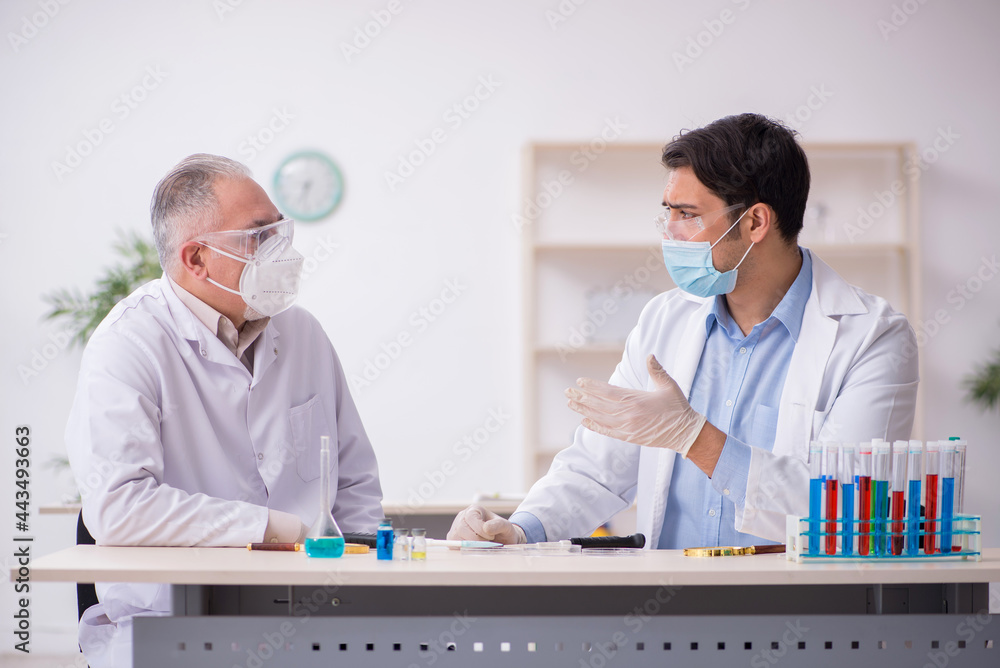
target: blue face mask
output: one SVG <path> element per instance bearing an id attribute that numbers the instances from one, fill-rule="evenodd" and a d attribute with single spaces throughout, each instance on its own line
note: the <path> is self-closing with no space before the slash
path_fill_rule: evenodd
<path id="1" fill-rule="evenodd" d="M 753 241 L 735 268 L 726 272 L 719 272 L 714 266 L 712 258 L 712 250 L 739 222 L 747 211 L 744 212 L 715 244 L 710 244 L 706 241 L 698 242 L 663 239 L 662 248 L 665 265 L 672 279 L 679 288 L 693 295 L 705 298 L 730 293 L 736 286 L 738 269 L 754 244 Z"/>

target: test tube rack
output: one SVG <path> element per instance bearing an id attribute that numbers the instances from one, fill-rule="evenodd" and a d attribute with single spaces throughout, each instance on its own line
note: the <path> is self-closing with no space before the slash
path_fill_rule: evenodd
<path id="1" fill-rule="evenodd" d="M 877 521 L 849 520 L 854 529 L 847 534 L 852 542 L 851 554 L 845 554 L 842 547 L 845 536 L 843 519 L 822 519 L 820 530 L 811 530 L 810 523 L 815 524 L 815 518 L 786 515 L 786 559 L 800 563 L 819 561 L 856 561 L 860 562 L 883 561 L 973 560 L 982 561 L 981 534 L 981 516 L 976 515 L 956 514 L 953 519 L 950 533 L 954 538 L 951 551 L 926 554 L 919 548 L 915 554 L 908 554 L 906 542 L 912 538 L 907 531 L 909 520 L 904 519 L 902 528 L 879 530 Z M 867 555 L 859 555 L 858 546 L 859 538 L 868 537 L 872 548 Z M 918 538 L 937 535 L 939 544 L 944 531 L 926 531 L 922 526 L 917 533 Z M 826 538 L 836 536 L 836 550 L 832 553 L 826 552 Z M 816 541 L 820 549 L 811 554 L 809 549 L 810 541 Z M 836 531 L 832 533 L 821 530 L 828 524 L 836 524 Z M 898 520 L 887 518 L 885 525 L 899 524 Z M 860 533 L 863 523 L 868 525 L 869 533 Z M 891 546 L 895 539 L 899 548 L 895 549 Z M 886 549 L 876 549 L 881 541 Z M 941 527 L 941 521 L 937 519 L 937 526 Z M 921 517 L 921 525 L 926 521 Z"/>

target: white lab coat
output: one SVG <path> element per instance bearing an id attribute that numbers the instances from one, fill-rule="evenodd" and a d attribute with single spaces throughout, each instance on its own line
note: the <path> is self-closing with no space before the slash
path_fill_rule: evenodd
<path id="1" fill-rule="evenodd" d="M 816 256 L 812 255 L 813 284 L 781 395 L 773 451 L 752 448 L 745 504 L 735 509 L 735 530 L 783 542 L 786 514 L 808 515 L 808 445 L 811 440 L 850 442 L 908 439 L 912 428 L 918 382 L 915 335 L 904 316 L 894 311 L 885 300 L 853 287 Z M 533 513 L 544 525 L 548 541 L 586 535 L 637 499 L 637 530 L 647 537 L 646 547 L 655 547 L 659 542 L 676 454 L 667 448 L 644 448 L 596 434 L 579 427 L 572 445 L 557 455 L 548 473 L 533 486 L 518 510 Z M 616 386 L 652 390 L 645 359 L 652 352 L 687 395 L 690 391 L 706 340 L 706 320 L 715 298 L 701 299 L 677 289 L 658 295 L 645 308 L 627 341 L 623 358 L 609 381 Z"/>
<path id="2" fill-rule="evenodd" d="M 317 320 L 298 306 L 272 318 L 255 343 L 253 375 L 177 297 L 164 277 L 146 284 L 118 304 L 95 331 L 84 352 L 78 386 L 66 433 L 69 456 L 82 496 L 84 521 L 99 545 L 240 546 L 263 540 L 270 508 L 295 514 L 308 526 L 318 514 L 320 435 L 331 436 L 333 513 L 343 531 L 374 531 L 383 511 L 376 459 L 351 395 L 339 359 Z M 165 585 L 97 584 L 100 604 L 89 609 L 81 625 L 80 644 L 100 655 L 101 645 L 115 632 L 114 623 L 126 628 L 135 614 L 163 614 L 169 610 L 169 588 Z M 105 659 L 88 657 L 93 665 L 129 665 L 108 657 L 128 653 L 121 632 Z"/>

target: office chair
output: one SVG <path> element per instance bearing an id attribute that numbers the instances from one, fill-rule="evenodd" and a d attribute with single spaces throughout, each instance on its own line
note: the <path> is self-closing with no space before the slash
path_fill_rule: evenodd
<path id="1" fill-rule="evenodd" d="M 99 602 L 97 597 L 95 584 L 91 583 L 77 583 L 78 621 L 81 619 L 85 610 Z M 93 545 L 97 543 L 83 522 L 82 511 L 78 517 L 76 540 L 76 545 Z"/>

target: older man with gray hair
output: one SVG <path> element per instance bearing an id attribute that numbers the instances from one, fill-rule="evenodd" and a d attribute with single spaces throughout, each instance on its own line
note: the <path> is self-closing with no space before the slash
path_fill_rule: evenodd
<path id="1" fill-rule="evenodd" d="M 84 352 L 77 391 L 66 432 L 70 460 L 83 496 L 83 520 L 99 545 L 240 546 L 253 542 L 290 542 L 303 540 L 318 511 L 320 436 L 331 437 L 332 510 L 343 531 L 373 531 L 382 513 L 377 461 L 350 393 L 340 361 L 318 321 L 302 308 L 294 307 L 303 258 L 292 248 L 293 222 L 283 217 L 244 165 L 222 157 L 196 153 L 179 163 L 157 184 L 151 206 L 153 233 L 164 274 L 124 298 L 96 329 Z M 85 611 L 80 626 L 80 644 L 91 666 L 130 666 L 132 617 L 169 612 L 169 585 L 97 584 L 99 603 Z"/>

